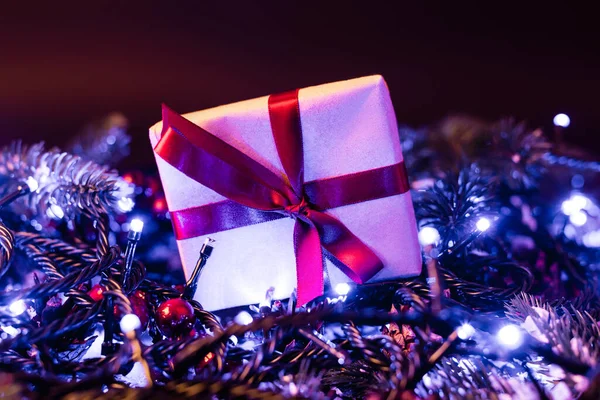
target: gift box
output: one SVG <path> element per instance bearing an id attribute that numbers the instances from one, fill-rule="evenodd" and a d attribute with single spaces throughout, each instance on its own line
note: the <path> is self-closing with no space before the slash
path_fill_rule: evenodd
<path id="1" fill-rule="evenodd" d="M 155 155 L 186 276 L 190 275 L 198 259 L 200 248 L 208 237 L 216 240 L 215 249 L 200 277 L 195 298 L 209 311 L 262 302 L 268 289 L 274 288 L 273 299 L 288 298 L 296 288 L 300 305 L 323 293 L 323 286 L 328 282 L 333 287 L 342 282 L 376 282 L 417 275 L 421 270 L 421 256 L 414 213 L 401 151 L 396 119 L 386 83 L 379 75 L 310 87 L 181 115 L 163 105 L 163 120 L 150 128 L 150 138 Z"/>

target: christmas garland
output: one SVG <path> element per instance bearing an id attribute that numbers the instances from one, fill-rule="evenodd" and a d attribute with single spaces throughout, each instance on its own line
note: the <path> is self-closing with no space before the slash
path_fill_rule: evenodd
<path id="1" fill-rule="evenodd" d="M 329 288 L 327 295 L 299 308 L 293 295 L 288 301 L 274 301 L 270 290 L 261 304 L 211 314 L 192 298 L 200 272 L 219 243 L 205 243 L 196 270 L 185 285 L 178 287 L 153 271 L 169 269 L 155 250 L 163 246 L 171 259 L 176 257 L 157 180 L 149 180 L 136 171 L 122 178 L 106 166 L 127 154 L 123 117 L 113 115 L 105 122 L 91 125 L 72 145 L 73 154 L 14 143 L 0 151 L 0 346 L 0 392 L 10 398 L 231 398 L 274 399 L 297 398 L 333 399 L 358 398 L 381 399 L 598 398 L 599 306 L 596 271 L 600 258 L 600 210 L 590 196 L 583 193 L 584 182 L 593 182 L 596 163 L 558 154 L 542 133 L 507 119 L 493 125 L 461 116 L 421 130 L 400 129 L 409 172 L 424 255 L 423 274 L 416 278 L 364 285 Z M 146 226 L 123 215 L 132 208 L 135 196 L 138 215 L 146 213 Z M 565 177 L 572 189 L 563 192 Z"/>

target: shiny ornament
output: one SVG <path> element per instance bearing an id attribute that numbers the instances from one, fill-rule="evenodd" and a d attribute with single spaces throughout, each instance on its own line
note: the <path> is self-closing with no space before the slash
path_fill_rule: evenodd
<path id="1" fill-rule="evenodd" d="M 187 335 L 192 329 L 196 321 L 193 308 L 187 301 L 179 298 L 175 298 L 163 302 L 158 308 L 156 314 L 156 320 L 159 330 L 166 336 L 170 338 L 175 338 Z"/>
<path id="2" fill-rule="evenodd" d="M 150 313 L 147 301 L 145 291 L 137 290 L 128 296 L 132 309 L 133 313 L 139 318 L 141 325 L 141 329 L 142 331 L 146 329 L 148 325 Z M 115 304 L 113 311 L 114 315 L 117 320 L 120 320 L 124 315 L 121 309 Z"/>
<path id="3" fill-rule="evenodd" d="M 107 289 L 103 286 L 98 284 L 96 284 L 89 290 L 87 294 L 96 302 L 100 302 L 103 298 L 103 294 L 106 290 Z"/>

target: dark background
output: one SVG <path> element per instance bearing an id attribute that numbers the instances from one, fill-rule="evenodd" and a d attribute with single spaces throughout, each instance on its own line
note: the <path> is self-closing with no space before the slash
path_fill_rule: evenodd
<path id="1" fill-rule="evenodd" d="M 469 113 L 489 119 L 512 115 L 527 119 L 532 126 L 551 129 L 553 116 L 560 111 L 569 114 L 573 122 L 567 133 L 569 141 L 600 151 L 596 130 L 600 123 L 598 108 L 600 53 L 597 14 L 593 9 L 575 9 L 565 4 L 525 5 L 494 7 L 452 2 L 394 7 L 369 0 L 358 7 L 351 2 L 290 2 L 228 1 L 219 6 L 206 2 L 166 1 L 162 4 L 129 1 L 113 2 L 44 2 L 16 5 L 3 4 L 0 13 L 0 145 L 18 137 L 30 141 L 43 139 L 52 144 L 62 144 L 84 124 L 111 111 L 121 111 L 130 119 L 134 153 L 125 163 L 125 167 L 153 165 L 146 129 L 160 118 L 160 103 L 164 101 L 182 113 L 294 88 L 375 73 L 383 74 L 389 84 L 399 121 L 413 125 L 429 124 L 453 112 Z"/>

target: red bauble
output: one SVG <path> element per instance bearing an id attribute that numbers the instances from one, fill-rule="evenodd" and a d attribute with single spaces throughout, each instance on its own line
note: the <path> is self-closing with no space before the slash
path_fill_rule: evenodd
<path id="1" fill-rule="evenodd" d="M 157 326 L 164 335 L 170 338 L 175 338 L 184 336 L 188 334 L 194 326 L 196 319 L 192 306 L 186 301 L 180 298 L 174 298 L 164 302 L 157 308 L 156 317 Z"/>
<path id="2" fill-rule="evenodd" d="M 163 198 L 158 198 L 154 200 L 153 205 L 153 211 L 156 213 L 163 213 L 168 210 L 168 207 L 165 199 Z"/>
<path id="3" fill-rule="evenodd" d="M 99 284 L 96 284 L 89 290 L 87 294 L 96 302 L 100 302 L 103 298 L 103 294 L 106 289 L 105 287 Z"/>
<path id="4" fill-rule="evenodd" d="M 148 305 L 146 301 L 146 293 L 140 290 L 137 290 L 128 296 L 132 307 L 132 312 L 140 319 L 142 331 L 146 329 L 149 321 L 149 309 Z M 119 320 L 124 316 L 120 308 L 116 305 L 114 305 L 113 313 L 116 319 Z"/>

